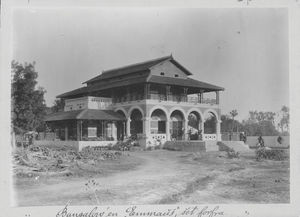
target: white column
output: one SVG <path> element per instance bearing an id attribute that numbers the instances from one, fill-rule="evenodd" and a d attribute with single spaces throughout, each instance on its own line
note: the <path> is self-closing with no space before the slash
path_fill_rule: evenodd
<path id="1" fill-rule="evenodd" d="M 127 129 L 126 136 L 129 137 L 130 135 L 130 124 L 131 120 L 129 117 L 126 122 L 126 131 Z"/>
<path id="2" fill-rule="evenodd" d="M 184 123 L 184 138 L 182 139 L 187 140 L 188 140 L 188 120 L 185 120 Z"/>
<path id="3" fill-rule="evenodd" d="M 221 141 L 221 120 L 218 120 L 216 124 L 216 131 L 217 137 L 217 141 Z"/>
<path id="4" fill-rule="evenodd" d="M 150 135 L 150 118 L 149 117 L 145 117 L 143 120 L 143 134 L 147 137 L 151 136 Z"/>
<path id="5" fill-rule="evenodd" d="M 166 121 L 166 140 L 169 141 L 171 140 L 170 135 L 170 121 L 168 118 Z"/>
<path id="6" fill-rule="evenodd" d="M 204 121 L 199 121 L 199 130 L 201 130 L 201 137 L 203 141 L 204 139 Z"/>
<path id="7" fill-rule="evenodd" d="M 117 128 L 115 120 L 113 123 L 112 121 L 112 136 L 114 140 L 114 141 L 118 140 L 117 135 Z"/>
<path id="8" fill-rule="evenodd" d="M 126 122 L 122 122 L 123 132 L 123 140 L 126 136 L 126 132 L 127 134 L 126 129 Z"/>

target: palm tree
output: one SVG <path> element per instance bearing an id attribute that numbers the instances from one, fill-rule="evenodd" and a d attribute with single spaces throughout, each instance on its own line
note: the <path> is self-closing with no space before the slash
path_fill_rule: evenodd
<path id="1" fill-rule="evenodd" d="M 231 111 L 230 110 L 230 114 L 232 118 L 232 128 L 231 132 L 233 132 L 234 124 L 234 119 L 236 115 L 237 117 L 238 113 L 236 109 L 235 109 Z"/>

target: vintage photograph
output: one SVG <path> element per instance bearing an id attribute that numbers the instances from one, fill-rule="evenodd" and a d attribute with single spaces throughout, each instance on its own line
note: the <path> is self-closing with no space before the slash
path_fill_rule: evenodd
<path id="1" fill-rule="evenodd" d="M 12 41 L 13 53 L 11 63 L 11 131 L 13 191 L 14 205 L 18 207 L 31 206 L 62 206 L 68 203 L 72 205 L 187 204 L 290 204 L 290 126 L 289 79 L 289 12 L 287 8 L 39 8 L 14 8 L 12 15 Z"/>

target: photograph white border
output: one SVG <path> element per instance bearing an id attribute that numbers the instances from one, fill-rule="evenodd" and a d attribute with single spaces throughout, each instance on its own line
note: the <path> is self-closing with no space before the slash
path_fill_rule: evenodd
<path id="1" fill-rule="evenodd" d="M 218 210 L 224 212 L 224 216 L 270 216 L 274 217 L 279 216 L 292 217 L 300 217 L 300 190 L 299 186 L 300 182 L 300 147 L 299 143 L 300 139 L 300 105 L 299 101 L 300 85 L 300 78 L 299 74 L 300 64 L 300 1 L 298 0 L 250 0 L 247 5 L 247 0 L 240 1 L 236 0 L 228 0 L 186 1 L 182 0 L 171 1 L 167 0 L 163 1 L 130 0 L 126 1 L 122 0 L 104 1 L 79 0 L 75 1 L 67 0 L 54 0 L 50 1 L 42 0 L 30 0 L 10 1 L 9 0 L 1 2 L 1 43 L 0 47 L 1 53 L 0 94 L 0 162 L 0 190 L 1 203 L 0 216 L 35 217 L 51 217 L 56 216 L 63 206 L 12 207 L 12 174 L 10 132 L 10 65 L 12 54 L 13 37 L 12 36 L 12 10 L 15 8 L 28 8 L 33 10 L 39 8 L 84 7 L 137 7 L 206 8 L 288 8 L 289 12 L 289 53 L 290 105 L 291 120 L 290 129 L 291 138 L 290 143 L 290 151 L 291 155 L 290 164 L 290 204 L 284 204 L 194 204 L 201 208 L 208 206 L 208 209 L 214 209 L 214 207 L 219 206 Z M 183 205 L 152 205 L 138 206 L 140 210 L 149 210 L 156 211 L 179 207 L 182 210 L 193 205 Z M 128 216 L 125 211 L 128 206 L 98 206 L 99 210 L 108 208 L 116 211 L 122 217 Z M 71 206 L 68 208 L 74 212 L 88 212 L 96 206 Z"/>

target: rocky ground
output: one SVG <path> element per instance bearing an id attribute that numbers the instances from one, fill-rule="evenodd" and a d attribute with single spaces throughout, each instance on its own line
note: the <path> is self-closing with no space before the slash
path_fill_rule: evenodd
<path id="1" fill-rule="evenodd" d="M 162 150 L 144 151 L 127 151 L 123 152 L 115 151 L 96 151 L 87 150 L 81 154 L 67 150 L 53 150 L 37 148 L 34 150 L 24 150 L 14 154 L 14 178 L 15 202 L 17 206 L 50 205 L 64 205 L 70 200 L 72 205 L 113 204 L 117 205 L 130 204 L 166 204 L 183 203 L 187 204 L 218 203 L 289 203 L 289 159 L 280 161 L 270 160 L 257 161 L 253 151 L 240 154 L 239 158 L 228 158 L 226 152 L 203 152 L 193 153 Z"/>

